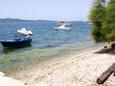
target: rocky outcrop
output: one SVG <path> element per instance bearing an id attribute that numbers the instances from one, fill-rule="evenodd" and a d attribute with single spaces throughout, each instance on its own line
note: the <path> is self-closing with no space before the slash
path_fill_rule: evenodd
<path id="1" fill-rule="evenodd" d="M 115 42 L 111 42 L 111 43 L 105 46 L 103 46 L 105 47 L 100 50 L 94 53 L 110 53 L 115 54 Z"/>

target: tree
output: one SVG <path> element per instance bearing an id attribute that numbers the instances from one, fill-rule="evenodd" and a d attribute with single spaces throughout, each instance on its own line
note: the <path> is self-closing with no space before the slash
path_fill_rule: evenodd
<path id="1" fill-rule="evenodd" d="M 100 42 L 104 41 L 109 42 L 115 41 L 115 0 L 108 0 L 108 2 L 107 2 L 104 0 L 96 0 L 94 3 L 94 4 L 91 10 L 89 18 L 92 24 L 93 29 L 92 33 L 93 37 L 96 42 Z"/>
<path id="2" fill-rule="evenodd" d="M 104 40 L 109 41 L 115 41 L 115 0 L 109 0 L 109 1 L 106 7 L 106 15 L 105 19 L 102 24 L 102 31 L 105 35 L 105 37 L 106 39 Z"/>
<path id="3" fill-rule="evenodd" d="M 93 29 L 92 33 L 93 37 L 96 42 L 104 41 L 105 37 L 104 39 L 105 35 L 102 33 L 101 29 L 102 31 L 102 24 L 105 17 L 105 13 L 106 13 L 105 9 L 105 5 L 103 3 L 106 3 L 104 1 L 106 0 L 96 0 L 94 3 L 94 4 L 90 12 L 89 18 L 91 23 L 92 23 L 92 27 Z M 102 2 L 102 1 L 103 1 L 104 2 Z"/>

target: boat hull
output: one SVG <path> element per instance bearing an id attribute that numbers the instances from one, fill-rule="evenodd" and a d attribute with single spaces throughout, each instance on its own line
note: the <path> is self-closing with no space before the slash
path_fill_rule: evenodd
<path id="1" fill-rule="evenodd" d="M 71 30 L 71 28 L 69 27 L 62 28 L 58 27 L 55 27 L 55 30 L 63 30 L 64 31 Z"/>
<path id="2" fill-rule="evenodd" d="M 13 41 L 9 40 L 5 41 L 1 41 L 1 44 L 5 47 L 19 47 L 23 46 L 28 45 L 31 43 L 32 39 L 30 38 L 26 38 L 28 39 L 18 40 L 11 40 Z"/>

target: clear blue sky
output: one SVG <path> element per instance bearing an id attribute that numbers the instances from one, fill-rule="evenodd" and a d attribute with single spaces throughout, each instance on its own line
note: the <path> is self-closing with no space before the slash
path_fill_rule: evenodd
<path id="1" fill-rule="evenodd" d="M 38 20 L 36 19 L 47 20 L 71 20 L 69 21 L 74 20 L 85 20 L 89 19 L 87 17 L 89 13 L 90 7 L 91 9 L 92 1 L 94 0 L 0 0 L 0 18 L 16 18 L 27 19 L 31 19 Z"/>

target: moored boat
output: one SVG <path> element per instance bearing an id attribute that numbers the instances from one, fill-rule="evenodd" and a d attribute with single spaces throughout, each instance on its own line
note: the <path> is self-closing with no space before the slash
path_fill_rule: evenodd
<path id="1" fill-rule="evenodd" d="M 23 28 L 19 30 L 17 30 L 17 32 L 26 36 L 27 35 L 32 35 L 33 34 L 32 31 L 25 29 L 27 28 Z"/>
<path id="2" fill-rule="evenodd" d="M 56 30 L 62 30 L 66 31 L 67 30 L 71 30 L 71 26 L 70 28 L 71 24 L 63 21 L 60 21 L 58 25 L 58 26 L 55 27 Z"/>
<path id="3" fill-rule="evenodd" d="M 32 40 L 30 36 L 26 36 L 26 37 L 18 39 L 6 40 L 1 40 L 0 43 L 5 47 L 12 47 L 17 46 L 18 47 L 30 44 Z"/>

